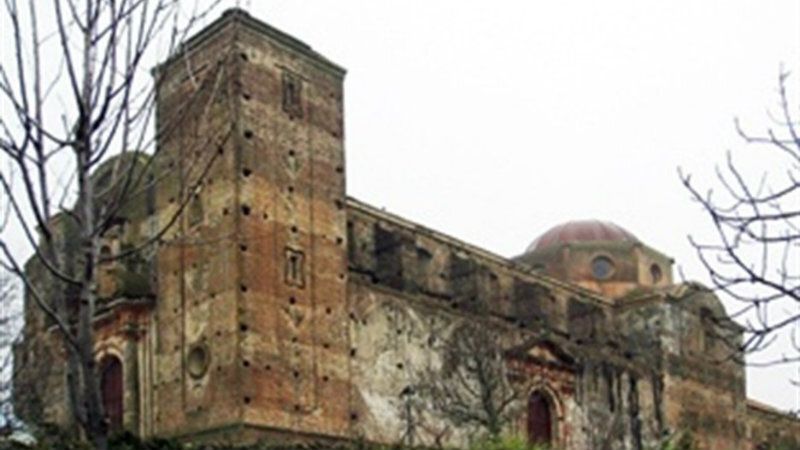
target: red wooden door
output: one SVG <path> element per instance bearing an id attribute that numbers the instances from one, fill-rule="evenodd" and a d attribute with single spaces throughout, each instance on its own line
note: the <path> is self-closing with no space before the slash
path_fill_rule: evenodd
<path id="1" fill-rule="evenodd" d="M 528 434 L 529 442 L 533 443 L 552 444 L 552 421 L 550 404 L 547 398 L 541 392 L 535 392 L 529 397 L 528 408 Z"/>
<path id="2" fill-rule="evenodd" d="M 122 365 L 118 358 L 111 356 L 106 356 L 101 362 L 101 390 L 104 409 L 111 431 L 121 430 L 123 422 L 123 374 Z"/>

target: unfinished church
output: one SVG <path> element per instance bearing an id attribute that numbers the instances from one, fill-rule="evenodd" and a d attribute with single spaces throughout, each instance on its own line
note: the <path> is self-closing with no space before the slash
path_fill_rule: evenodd
<path id="1" fill-rule="evenodd" d="M 171 437 L 200 442 L 251 442 L 262 438 L 330 441 L 360 439 L 377 442 L 464 446 L 482 425 L 466 418 L 483 414 L 481 402 L 462 398 L 481 387 L 466 378 L 481 349 L 466 355 L 459 341 L 486 334 L 501 344 L 502 388 L 514 395 L 501 413 L 510 415 L 503 432 L 562 449 L 651 449 L 665 436 L 690 431 L 705 450 L 753 450 L 779 444 L 800 448 L 800 425 L 795 418 L 746 399 L 744 368 L 727 358 L 743 336 L 729 320 L 717 296 L 697 283 L 674 283 L 670 258 L 619 226 L 601 221 L 567 222 L 544 232 L 517 257 L 506 259 L 346 196 L 342 84 L 346 71 L 312 50 L 308 45 L 238 10 L 231 10 L 188 41 L 181 55 L 158 66 L 158 122 L 181 118 L 161 140 L 157 151 L 172 174 L 122 209 L 113 235 L 105 236 L 101 254 L 116 254 L 148 237 L 173 214 L 189 155 L 216 155 L 199 187 L 177 222 L 146 257 L 105 264 L 98 289 L 103 302 L 96 319 L 97 351 L 105 412 L 112 426 L 146 437 Z M 16 392 L 39 393 L 16 403 L 21 416 L 65 425 L 70 423 L 64 356 L 53 324 L 28 300 L 24 339 L 14 352 L 20 364 Z M 460 395 L 466 410 L 457 415 L 434 399 L 443 384 L 448 395 Z M 26 268 L 33 279 L 41 276 L 41 269 L 33 259 Z"/>

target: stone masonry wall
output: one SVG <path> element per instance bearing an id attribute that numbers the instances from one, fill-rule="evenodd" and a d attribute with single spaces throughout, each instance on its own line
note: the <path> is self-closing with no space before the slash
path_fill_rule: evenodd
<path id="1" fill-rule="evenodd" d="M 213 155 L 213 161 L 181 218 L 179 229 L 165 237 L 157 256 L 159 278 L 156 322 L 154 434 L 184 437 L 199 432 L 222 435 L 246 426 L 263 432 L 344 438 L 351 424 L 347 396 L 337 395 L 348 390 L 346 315 L 344 311 L 346 278 L 342 101 L 342 70 L 312 52 L 306 45 L 235 10 L 190 41 L 188 52 L 159 69 L 166 75 L 159 90 L 159 121 L 168 125 L 177 116 L 180 124 L 162 139 L 160 151 L 174 157 L 166 163 L 176 169 L 170 183 L 158 187 L 155 219 L 163 224 L 179 205 L 197 172 L 196 159 L 205 162 L 203 155 Z M 189 106 L 185 99 L 196 97 Z"/>
<path id="2" fill-rule="evenodd" d="M 153 261 L 157 274 L 157 301 L 151 331 L 154 341 L 147 354 L 143 355 L 152 371 L 144 388 L 153 399 L 146 429 L 159 436 L 181 436 L 238 423 L 242 415 L 238 354 L 239 324 L 237 307 L 240 290 L 240 269 L 237 263 L 238 177 L 235 152 L 237 139 L 235 83 L 238 58 L 234 50 L 235 28 L 229 24 L 159 68 L 158 105 L 158 121 L 164 132 L 159 142 L 159 173 L 166 174 L 156 185 L 152 215 L 148 219 L 154 229 L 163 228 L 182 207 L 186 212 L 161 240 Z M 204 356 L 192 373 L 188 371 L 189 354 Z M 209 167 L 196 191 L 189 193 L 204 168 Z"/>
<path id="3" fill-rule="evenodd" d="M 460 323 L 491 320 L 510 345 L 522 345 L 527 355 L 534 355 L 542 338 L 557 342 L 556 348 L 568 349 L 575 359 L 573 370 L 554 370 L 549 360 L 527 356 L 512 364 L 521 378 L 551 392 L 556 401 L 558 443 L 568 449 L 603 448 L 642 450 L 660 438 L 664 429 L 662 380 L 657 373 L 620 355 L 624 352 L 606 343 L 612 335 L 607 328 L 606 305 L 582 291 L 566 288 L 501 259 L 434 232 L 350 200 L 348 214 L 350 332 L 354 364 L 355 407 L 358 434 L 373 439 L 401 439 L 408 432 L 404 417 L 405 400 L 400 394 L 415 384 L 425 367 L 434 366 L 444 357 L 436 344 Z M 440 439 L 454 446 L 467 442 L 470 430 L 457 427 L 433 413 L 423 416 L 415 430 L 420 443 L 435 444 Z M 511 430 L 525 437 L 525 407 Z"/>
<path id="4" fill-rule="evenodd" d="M 236 157 L 239 183 L 238 261 L 241 268 L 239 320 L 242 328 L 239 334 L 241 401 L 244 406 L 244 421 L 248 426 L 286 430 L 310 436 L 347 437 L 350 431 L 349 385 L 350 381 L 345 290 L 347 282 L 343 129 L 343 71 L 302 49 L 289 48 L 294 42 L 264 38 L 263 31 L 244 26 L 238 37 L 241 71 L 239 124 L 243 138 Z"/>
<path id="5" fill-rule="evenodd" d="M 800 422 L 795 415 L 790 415 L 754 401 L 748 401 L 747 408 L 747 430 L 750 443 L 748 450 L 786 450 L 800 448 Z"/>

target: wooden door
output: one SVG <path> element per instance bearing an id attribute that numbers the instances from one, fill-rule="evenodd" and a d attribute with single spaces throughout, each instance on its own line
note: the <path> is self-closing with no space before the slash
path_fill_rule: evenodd
<path id="1" fill-rule="evenodd" d="M 550 403 L 545 395 L 540 392 L 535 392 L 529 397 L 528 408 L 528 434 L 529 442 L 540 444 L 552 444 L 552 433 L 553 427 Z"/>
<path id="2" fill-rule="evenodd" d="M 118 358 L 111 356 L 106 356 L 101 362 L 101 391 L 104 409 L 111 431 L 116 431 L 121 429 L 123 424 L 123 374 L 122 365 Z"/>

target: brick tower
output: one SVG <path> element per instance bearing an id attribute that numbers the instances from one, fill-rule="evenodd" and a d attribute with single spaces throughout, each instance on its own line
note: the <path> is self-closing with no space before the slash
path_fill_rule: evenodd
<path id="1" fill-rule="evenodd" d="M 148 340 L 152 356 L 142 370 L 152 375 L 150 395 L 141 395 L 144 435 L 179 436 L 203 434 L 244 439 L 271 434 L 346 437 L 350 428 L 349 352 L 346 299 L 347 274 L 343 124 L 343 70 L 297 40 L 237 10 L 230 10 L 187 43 L 182 53 L 157 68 L 160 152 L 167 152 L 176 176 L 155 193 L 156 220 L 164 220 L 176 207 L 176 190 L 196 189 L 179 225 L 158 252 L 158 305 Z M 198 186 L 182 181 L 202 178 Z"/>

